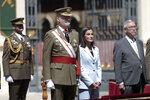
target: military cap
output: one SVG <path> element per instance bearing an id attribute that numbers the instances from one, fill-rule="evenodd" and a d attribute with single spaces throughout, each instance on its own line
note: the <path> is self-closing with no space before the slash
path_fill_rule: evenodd
<path id="1" fill-rule="evenodd" d="M 67 16 L 72 16 L 71 10 L 73 9 L 70 7 L 65 7 L 63 8 L 59 8 L 55 10 L 56 13 L 60 15 Z"/>
<path id="2" fill-rule="evenodd" d="M 25 24 L 23 22 L 24 18 L 16 18 L 14 19 L 13 19 L 10 21 L 11 23 L 16 25 L 23 24 Z"/>

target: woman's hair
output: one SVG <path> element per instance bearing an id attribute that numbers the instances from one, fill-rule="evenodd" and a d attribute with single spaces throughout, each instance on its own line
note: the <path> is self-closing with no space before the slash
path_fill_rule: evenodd
<path id="1" fill-rule="evenodd" d="M 85 33 L 89 30 L 93 30 L 92 31 L 94 30 L 90 27 L 86 27 L 82 29 L 81 33 L 80 37 L 81 35 L 81 44 L 80 42 L 81 47 L 85 48 L 86 46 L 86 41 L 84 35 L 85 37 Z M 94 40 L 91 44 L 91 47 L 94 47 Z"/>

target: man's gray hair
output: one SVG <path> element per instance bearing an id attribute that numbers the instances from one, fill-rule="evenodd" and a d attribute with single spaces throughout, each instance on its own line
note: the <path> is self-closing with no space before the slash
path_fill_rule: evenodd
<path id="1" fill-rule="evenodd" d="M 132 22 L 136 23 L 135 22 L 131 20 L 127 20 L 126 22 L 125 20 L 124 27 L 125 28 L 127 28 L 127 24 Z"/>

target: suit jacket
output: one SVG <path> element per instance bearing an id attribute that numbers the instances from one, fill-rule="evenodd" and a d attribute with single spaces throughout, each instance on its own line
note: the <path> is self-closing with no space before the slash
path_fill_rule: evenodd
<path id="1" fill-rule="evenodd" d="M 11 50 L 9 44 L 8 46 L 8 41 L 9 40 L 5 39 L 3 51 L 2 61 L 3 65 L 4 76 L 12 76 L 13 80 L 19 80 L 26 79 L 30 79 L 30 75 L 33 75 L 34 74 L 33 70 L 32 61 L 32 55 L 31 50 L 30 41 L 29 37 L 24 35 L 23 38 L 24 36 L 24 42 L 22 43 L 22 47 L 19 53 L 15 53 Z M 21 41 L 16 35 L 17 34 L 14 34 L 8 37 L 11 43 L 13 49 L 17 50 Z M 28 62 L 28 63 L 19 64 L 14 62 L 13 63 L 9 63 L 10 60 L 14 60 L 16 56 L 17 54 L 18 56 L 16 60 L 24 60 Z"/>
<path id="2" fill-rule="evenodd" d="M 55 35 L 51 32 L 57 29 L 58 33 L 59 33 L 61 38 L 66 41 L 67 41 L 64 35 L 61 30 L 60 31 L 59 27 L 58 27 L 54 29 L 47 32 L 44 38 L 43 55 L 43 72 L 44 80 L 53 79 L 51 80 L 55 83 L 53 84 L 64 85 L 75 85 L 77 84 L 76 79 L 76 69 L 75 64 L 71 64 L 55 63 L 51 63 L 51 58 L 54 56 L 61 56 L 70 57 L 70 56 L 66 50 L 60 42 L 55 36 Z M 79 52 L 79 46 L 78 48 L 79 40 L 78 33 L 74 30 L 70 30 L 69 33 L 70 44 L 71 44 L 76 54 L 76 58 L 78 59 L 78 62 L 80 62 Z M 79 64 L 80 66 L 80 63 Z"/>
<path id="3" fill-rule="evenodd" d="M 99 55 L 99 50 L 95 45 L 95 48 L 92 48 L 92 50 L 94 55 L 93 57 L 91 53 L 88 48 L 89 47 L 82 48 L 84 47 L 80 47 L 80 57 L 81 73 L 81 79 L 79 81 L 79 89 L 88 89 L 91 84 L 95 82 L 101 82 L 102 75 L 100 74 L 102 74 Z"/>
<path id="4" fill-rule="evenodd" d="M 125 85 L 131 85 L 138 84 L 138 83 L 140 79 L 141 73 L 143 73 L 144 77 L 145 81 L 146 80 L 146 76 L 145 63 L 144 56 L 143 45 L 142 41 L 141 41 L 137 39 L 136 40 L 138 51 L 140 57 L 139 59 L 137 55 L 126 38 L 125 37 L 121 39 L 115 43 L 114 50 L 114 61 L 115 75 L 117 84 L 121 84 L 119 83 L 124 82 Z M 142 65 L 142 69 L 141 67 Z"/>
<path id="5" fill-rule="evenodd" d="M 146 63 L 146 72 L 147 80 L 150 80 L 150 39 L 148 39 L 146 45 L 146 55 L 145 59 Z"/>

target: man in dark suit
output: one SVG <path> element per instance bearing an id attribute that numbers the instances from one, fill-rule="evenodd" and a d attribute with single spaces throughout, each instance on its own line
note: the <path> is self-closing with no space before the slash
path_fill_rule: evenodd
<path id="1" fill-rule="evenodd" d="M 74 30 L 69 28 L 71 20 L 71 15 L 72 17 L 71 10 L 73 8 L 69 7 L 64 7 L 66 8 L 60 8 L 55 10 L 55 11 L 57 15 L 56 17 L 58 25 L 57 27 L 47 32 L 44 38 L 43 57 L 43 71 L 44 81 L 46 82 L 47 86 L 47 87 L 51 89 L 51 94 L 52 100 L 74 100 L 76 92 L 77 80 L 76 81 L 78 75 L 80 75 L 79 68 L 77 61 L 78 59 L 78 63 L 80 61 L 79 58 L 79 41 L 78 32 L 77 32 Z"/>
<path id="2" fill-rule="evenodd" d="M 11 21 L 14 32 L 13 34 L 12 34 L 8 37 L 6 37 L 3 48 L 3 54 L 2 58 L 3 68 L 5 79 L 8 83 L 9 87 L 9 100 L 24 100 L 26 99 L 26 95 L 30 79 L 32 80 L 33 78 L 33 70 L 32 61 L 30 40 L 28 36 L 22 34 L 23 28 L 23 22 L 24 18 L 14 18 L 16 19 L 12 19 Z"/>
<path id="3" fill-rule="evenodd" d="M 136 31 L 136 27 L 135 22 L 131 20 L 127 20 L 124 25 L 124 31 L 126 34 L 126 36 L 115 43 L 114 50 L 114 61 L 115 73 L 116 81 L 119 86 L 120 90 L 122 94 L 142 93 L 143 93 L 146 80 L 146 76 L 145 63 L 144 56 L 143 45 L 142 41 L 141 41 L 136 38 L 135 39 Z"/>

